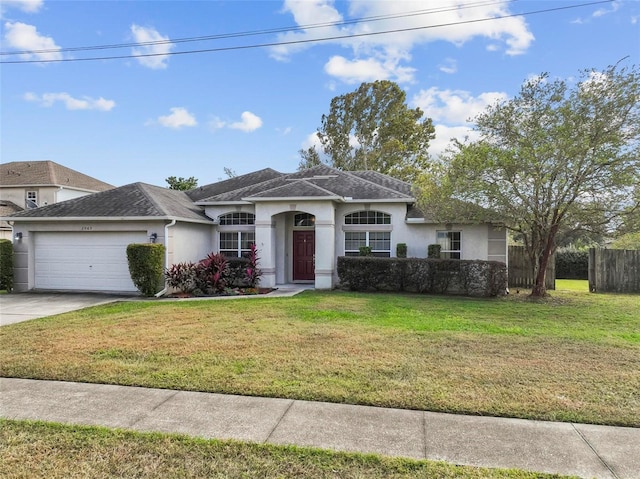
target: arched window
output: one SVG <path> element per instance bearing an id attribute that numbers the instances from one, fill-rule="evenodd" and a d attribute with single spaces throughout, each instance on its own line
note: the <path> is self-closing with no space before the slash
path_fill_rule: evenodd
<path id="1" fill-rule="evenodd" d="M 294 226 L 299 227 L 311 227 L 315 225 L 315 216 L 311 214 L 307 213 L 297 213 L 294 218 Z"/>
<path id="2" fill-rule="evenodd" d="M 346 215 L 345 220 L 345 225 L 371 225 L 375 224 L 380 225 L 389 225 L 391 222 L 391 216 L 383 212 L 368 210 L 366 211 L 360 211 Z"/>
<path id="3" fill-rule="evenodd" d="M 366 246 L 370 247 L 374 256 L 385 257 L 390 257 L 391 253 L 391 216 L 384 212 L 369 210 L 364 210 L 349 214 L 344 216 L 345 234 L 345 256 L 357 256 L 360 252 L 360 247 Z"/>
<path id="4" fill-rule="evenodd" d="M 225 256 L 230 258 L 235 257 L 247 256 L 250 252 L 251 245 L 255 243 L 255 215 L 251 213 L 241 212 L 235 212 L 218 216 L 219 232 L 219 251 Z"/>
<path id="5" fill-rule="evenodd" d="M 241 212 L 233 212 L 235 213 L 230 213 L 219 216 L 218 221 L 219 225 L 255 225 L 255 215 L 251 213 Z"/>

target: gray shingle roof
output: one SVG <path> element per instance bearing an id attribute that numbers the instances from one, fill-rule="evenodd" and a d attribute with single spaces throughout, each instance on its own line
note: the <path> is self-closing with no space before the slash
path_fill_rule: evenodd
<path id="1" fill-rule="evenodd" d="M 322 165 L 311 168 L 306 169 L 290 174 L 283 174 L 273 179 L 259 183 L 252 184 L 236 190 L 229 190 L 223 193 L 200 199 L 201 204 L 212 204 L 245 200 L 275 198 L 298 198 L 302 197 L 313 198 L 341 197 L 346 199 L 376 201 L 374 200 L 407 201 L 413 201 L 410 185 L 378 173 L 369 175 L 375 172 L 346 172 Z"/>
<path id="2" fill-rule="evenodd" d="M 134 183 L 117 188 L 33 209 L 25 210 L 11 215 L 12 218 L 50 218 L 83 217 L 124 218 L 130 217 L 171 218 L 187 220 L 208 220 L 202 208 L 194 204 L 188 196 L 183 192 L 141 183 Z"/>
<path id="3" fill-rule="evenodd" d="M 258 171 L 228 179 L 223 181 L 195 188 L 186 192 L 189 197 L 196 202 L 211 197 L 250 186 L 262 183 L 285 175 L 270 168 L 266 168 Z"/>
<path id="4" fill-rule="evenodd" d="M 94 178 L 51 161 L 30 161 L 28 162 L 11 162 L 0 165 L 0 185 L 4 187 L 11 186 L 15 187 L 22 186 L 53 186 L 75 188 L 86 190 L 92 192 L 104 191 L 115 187 Z"/>

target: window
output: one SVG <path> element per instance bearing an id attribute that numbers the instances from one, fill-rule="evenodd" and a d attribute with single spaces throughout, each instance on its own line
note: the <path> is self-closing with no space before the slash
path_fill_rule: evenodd
<path id="1" fill-rule="evenodd" d="M 446 259 L 461 259 L 461 232 L 457 231 L 437 231 L 437 242 L 441 247 L 441 258 Z"/>
<path id="2" fill-rule="evenodd" d="M 27 191 L 26 194 L 26 208 L 29 209 L 37 208 L 38 207 L 37 200 L 37 192 L 35 191 Z"/>
<path id="3" fill-rule="evenodd" d="M 218 216 L 218 222 L 220 230 L 219 236 L 220 242 L 219 250 L 221 254 L 227 257 L 232 258 L 244 256 L 245 257 L 249 255 L 251 245 L 255 243 L 255 233 L 254 229 L 255 221 L 255 215 L 251 213 L 241 212 L 235 212 Z"/>
<path id="4" fill-rule="evenodd" d="M 345 225 L 369 225 L 373 224 L 382 225 L 390 225 L 390 215 L 382 212 L 376 211 L 360 211 L 345 216 Z"/>
<path id="5" fill-rule="evenodd" d="M 294 220 L 294 226 L 299 227 L 311 227 L 315 225 L 315 216 L 311 214 L 305 213 L 300 213 L 295 215 Z"/>
<path id="6" fill-rule="evenodd" d="M 391 257 L 391 215 L 378 211 L 364 210 L 349 214 L 344 216 L 345 244 L 345 256 L 355 256 L 359 255 L 359 248 L 363 246 L 371 247 L 373 256 L 384 257 Z"/>
<path id="7" fill-rule="evenodd" d="M 247 257 L 250 252 L 251 245 L 255 243 L 255 232 L 220 232 L 220 253 L 227 257 L 233 258 L 236 257 Z"/>
<path id="8" fill-rule="evenodd" d="M 255 225 L 255 215 L 251 213 L 236 212 L 223 215 L 220 215 L 218 219 L 219 225 Z"/>
<path id="9" fill-rule="evenodd" d="M 378 232 L 374 231 L 367 231 L 363 232 L 345 232 L 345 256 L 359 256 L 359 248 L 362 246 L 368 246 L 372 248 L 372 255 L 380 257 L 390 257 L 391 249 L 391 232 L 387 231 L 382 231 Z"/>

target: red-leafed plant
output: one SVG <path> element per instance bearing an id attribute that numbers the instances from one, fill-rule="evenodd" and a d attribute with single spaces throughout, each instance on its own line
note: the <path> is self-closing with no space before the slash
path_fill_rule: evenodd
<path id="1" fill-rule="evenodd" d="M 229 270 L 228 262 L 226 257 L 220 253 L 210 253 L 207 257 L 199 262 L 198 267 L 197 281 L 199 289 L 206 294 L 217 294 L 223 292 L 227 285 Z"/>
<path id="2" fill-rule="evenodd" d="M 182 293 L 192 294 L 197 288 L 197 283 L 196 279 L 198 267 L 199 266 L 192 262 L 184 262 L 171 265 L 172 266 L 165 271 L 165 278 L 168 286 L 176 289 Z"/>
<path id="3" fill-rule="evenodd" d="M 249 288 L 256 288 L 260 278 L 263 272 L 257 266 L 259 259 L 257 255 L 257 248 L 255 244 L 251 244 L 248 259 L 249 260 L 245 271 L 247 281 L 249 284 Z"/>

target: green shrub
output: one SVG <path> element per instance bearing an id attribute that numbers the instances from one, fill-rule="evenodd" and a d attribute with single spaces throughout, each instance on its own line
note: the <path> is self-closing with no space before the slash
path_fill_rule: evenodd
<path id="1" fill-rule="evenodd" d="M 407 244 L 405 243 L 398 243 L 396 247 L 396 256 L 399 258 L 406 258 L 407 256 Z"/>
<path id="2" fill-rule="evenodd" d="M 144 296 L 153 296 L 164 288 L 164 276 L 163 271 L 164 265 L 165 249 L 164 244 L 144 243 L 142 244 L 129 244 L 127 247 L 127 255 L 129 270 L 133 283 Z"/>
<path id="3" fill-rule="evenodd" d="M 503 295 L 507 289 L 507 269 L 504 263 L 492 261 L 410 258 L 344 257 L 339 257 L 337 265 L 340 286 L 355 291 L 401 291 L 438 294 L 458 294 L 470 296 L 484 296 L 489 297 Z"/>
<path id="4" fill-rule="evenodd" d="M 359 249 L 359 256 L 372 256 L 372 248 L 369 246 L 360 246 Z"/>
<path id="5" fill-rule="evenodd" d="M 11 241 L 7 239 L 0 239 L 0 290 L 12 291 L 13 285 L 14 257 L 13 254 L 13 245 Z"/>
<path id="6" fill-rule="evenodd" d="M 428 252 L 427 257 L 431 259 L 436 259 L 440 258 L 441 249 L 441 245 L 439 244 L 429 244 L 428 247 Z"/>
<path id="7" fill-rule="evenodd" d="M 588 279 L 588 268 L 589 264 L 588 255 L 588 250 L 564 249 L 558 249 L 555 255 L 556 279 Z"/>

